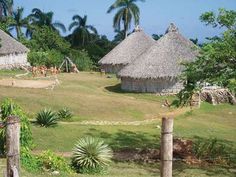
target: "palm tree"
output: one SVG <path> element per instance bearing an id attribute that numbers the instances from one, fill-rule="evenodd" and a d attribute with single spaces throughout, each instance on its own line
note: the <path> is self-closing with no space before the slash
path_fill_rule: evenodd
<path id="1" fill-rule="evenodd" d="M 12 15 L 13 1 L 14 0 L 0 0 L 0 17 L 2 18 L 4 16 Z"/>
<path id="2" fill-rule="evenodd" d="M 72 43 L 75 44 L 77 39 L 77 41 L 81 41 L 82 46 L 84 46 L 91 38 L 91 33 L 96 34 L 97 34 L 97 31 L 95 27 L 91 25 L 87 25 L 87 15 L 84 15 L 83 19 L 82 17 L 78 15 L 74 15 L 72 18 L 73 22 L 70 24 L 69 28 L 70 32 L 73 28 L 74 29 L 72 33 Z"/>
<path id="3" fill-rule="evenodd" d="M 131 24 L 132 20 L 134 20 L 134 24 L 137 25 L 139 24 L 140 16 L 140 12 L 139 8 L 135 3 L 139 1 L 143 2 L 146 0 L 116 0 L 109 8 L 107 12 L 107 13 L 111 13 L 112 11 L 117 10 L 117 12 L 114 17 L 113 22 L 113 26 L 115 29 L 120 31 L 122 22 L 124 26 L 125 36 L 126 37 L 127 37 L 128 29 L 130 29 Z"/>
<path id="4" fill-rule="evenodd" d="M 65 27 L 62 23 L 58 22 L 53 22 L 53 17 L 54 13 L 52 12 L 44 12 L 39 9 L 35 8 L 31 11 L 33 12 L 29 15 L 30 21 L 31 19 L 31 24 L 37 26 L 41 27 L 43 26 L 47 26 L 55 30 L 59 29 L 63 31 L 64 32 L 66 32 L 66 28 Z"/>
<path id="5" fill-rule="evenodd" d="M 17 39 L 21 39 L 19 38 L 21 37 L 23 33 L 22 32 L 22 28 L 24 28 L 28 29 L 29 25 L 29 19 L 28 17 L 24 18 L 23 19 L 23 14 L 24 8 L 20 7 L 22 8 L 17 8 L 17 10 L 13 12 L 13 20 L 9 25 L 9 31 L 12 31 L 14 29 L 16 30 L 17 38 Z"/>

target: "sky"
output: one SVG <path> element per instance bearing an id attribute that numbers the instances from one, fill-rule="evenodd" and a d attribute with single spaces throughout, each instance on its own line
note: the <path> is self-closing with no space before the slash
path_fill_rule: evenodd
<path id="1" fill-rule="evenodd" d="M 198 38 L 202 42 L 207 37 L 218 35 L 222 32 L 223 29 L 214 28 L 205 26 L 199 19 L 199 16 L 206 11 L 212 11 L 216 12 L 220 8 L 225 8 L 229 10 L 236 10 L 236 0 L 147 0 L 144 2 L 139 2 L 137 3 L 140 8 L 140 26 L 148 35 L 157 34 L 163 34 L 171 22 L 175 23 L 183 35 L 189 38 Z M 14 7 L 24 7 L 24 14 L 25 16 L 29 14 L 33 8 L 38 8 L 46 12 L 50 11 L 54 11 L 54 21 L 60 21 L 68 27 L 72 20 L 72 16 L 76 14 L 81 16 L 88 15 L 88 24 L 93 25 L 97 28 L 99 34 L 103 34 L 112 40 L 115 34 L 112 26 L 113 22 L 114 12 L 110 14 L 106 14 L 108 7 L 116 0 L 44 0 L 14 0 Z M 68 30 L 63 36 L 70 33 Z"/>

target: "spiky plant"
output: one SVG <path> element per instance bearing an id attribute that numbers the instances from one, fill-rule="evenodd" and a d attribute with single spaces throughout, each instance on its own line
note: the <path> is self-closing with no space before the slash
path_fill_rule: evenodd
<path id="1" fill-rule="evenodd" d="M 97 138 L 89 137 L 85 137 L 78 140 L 73 151 L 72 164 L 75 168 L 78 171 L 82 173 L 98 173 L 102 170 L 103 170 L 108 166 L 110 161 L 112 157 L 112 151 L 107 144 L 105 144 L 103 140 Z"/>
<path id="2" fill-rule="evenodd" d="M 71 111 L 67 108 L 64 108 L 60 109 L 57 113 L 58 118 L 61 119 L 67 119 L 67 120 L 71 118 L 72 118 L 73 115 Z"/>
<path id="3" fill-rule="evenodd" d="M 57 124 L 58 118 L 55 112 L 54 112 L 50 109 L 46 109 L 45 107 L 45 109 L 39 112 L 36 117 L 36 123 L 43 127 L 48 127 L 53 126 Z"/>

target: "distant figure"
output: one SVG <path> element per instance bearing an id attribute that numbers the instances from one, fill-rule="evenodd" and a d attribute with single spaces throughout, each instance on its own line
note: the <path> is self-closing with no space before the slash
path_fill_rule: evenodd
<path id="1" fill-rule="evenodd" d="M 72 72 L 75 73 L 79 73 L 79 71 L 74 63 L 72 66 Z"/>

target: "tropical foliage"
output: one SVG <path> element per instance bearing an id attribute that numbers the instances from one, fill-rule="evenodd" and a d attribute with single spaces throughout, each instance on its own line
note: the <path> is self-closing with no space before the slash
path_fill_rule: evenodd
<path id="1" fill-rule="evenodd" d="M 48 127 L 55 126 L 57 124 L 58 118 L 55 112 L 54 112 L 50 109 L 43 109 L 45 110 L 41 110 L 38 114 L 37 112 L 36 121 L 36 123 L 41 126 L 44 127 Z"/>
<path id="2" fill-rule="evenodd" d="M 56 31 L 57 30 L 59 29 L 63 31 L 61 32 L 66 32 L 66 28 L 62 23 L 58 22 L 53 22 L 53 17 L 54 13 L 52 12 L 44 12 L 37 8 L 35 8 L 31 11 L 33 12 L 28 16 L 30 18 L 31 24 L 31 25 L 39 27 L 46 26 Z"/>
<path id="3" fill-rule="evenodd" d="M 23 14 L 24 10 L 23 8 L 16 8 L 18 9 L 13 12 L 13 19 L 9 25 L 8 25 L 10 33 L 13 29 L 15 29 L 17 37 L 17 39 L 21 39 L 19 38 L 23 36 L 22 28 L 23 28 L 27 29 L 29 26 L 29 18 L 27 17 L 23 18 Z"/>
<path id="4" fill-rule="evenodd" d="M 127 37 L 128 33 L 129 28 L 130 30 L 132 20 L 133 20 L 135 25 L 137 25 L 139 24 L 140 16 L 140 12 L 139 8 L 135 3 L 139 1 L 144 2 L 144 0 L 116 0 L 109 8 L 107 12 L 107 13 L 111 13 L 112 11 L 117 10 L 113 20 L 113 26 L 115 30 L 121 30 L 121 25 L 123 22 L 123 29 L 125 33 L 125 37 Z"/>
<path id="5" fill-rule="evenodd" d="M 7 16 L 12 15 L 13 4 L 13 0 L 0 0 L 0 18 L 6 17 Z"/>
<path id="6" fill-rule="evenodd" d="M 91 40 L 91 33 L 96 34 L 97 34 L 97 31 L 95 27 L 87 24 L 87 15 L 86 15 L 83 17 L 82 17 L 78 15 L 74 15 L 72 18 L 73 22 L 70 24 L 69 29 L 70 31 L 73 30 L 71 38 L 72 42 L 72 45 L 75 46 L 81 45 L 84 46 Z"/>
<path id="7" fill-rule="evenodd" d="M 195 62 L 185 64 L 186 68 L 182 76 L 184 80 L 188 80 L 185 83 L 185 87 L 179 94 L 180 104 L 187 104 L 191 97 L 193 93 L 197 90 L 199 90 L 204 83 L 214 84 L 220 86 L 230 89 L 234 93 L 236 93 L 236 11 L 228 11 L 223 9 L 219 9 L 219 13 L 220 14 L 216 15 L 212 12 L 208 12 L 203 14 L 200 19 L 208 25 L 213 25 L 214 28 L 218 26 L 226 28 L 226 31 L 220 36 L 212 38 L 209 42 L 202 47 L 201 54 Z"/>
<path id="8" fill-rule="evenodd" d="M 21 126 L 20 137 L 20 143 L 21 147 L 31 148 L 33 144 L 31 131 L 30 124 L 29 120 L 26 114 L 21 108 L 21 107 L 9 99 L 6 99 L 2 102 L 1 107 L 1 119 L 4 123 L 6 122 L 6 118 L 10 115 L 18 116 L 20 119 Z M 0 154 L 4 154 L 5 152 L 5 142 L 6 144 L 5 137 L 5 129 L 0 129 Z"/>
<path id="9" fill-rule="evenodd" d="M 65 120 L 71 119 L 73 115 L 73 114 L 69 109 L 65 107 L 65 108 L 60 109 L 57 113 L 58 118 L 62 120 L 64 119 Z"/>
<path id="10" fill-rule="evenodd" d="M 77 171 L 83 173 L 98 173 L 104 170 L 109 164 L 110 160 L 112 156 L 112 152 L 108 145 L 104 143 L 105 142 L 101 140 L 96 138 L 90 137 L 86 137 L 78 140 L 73 151 L 73 153 L 72 164 Z"/>

